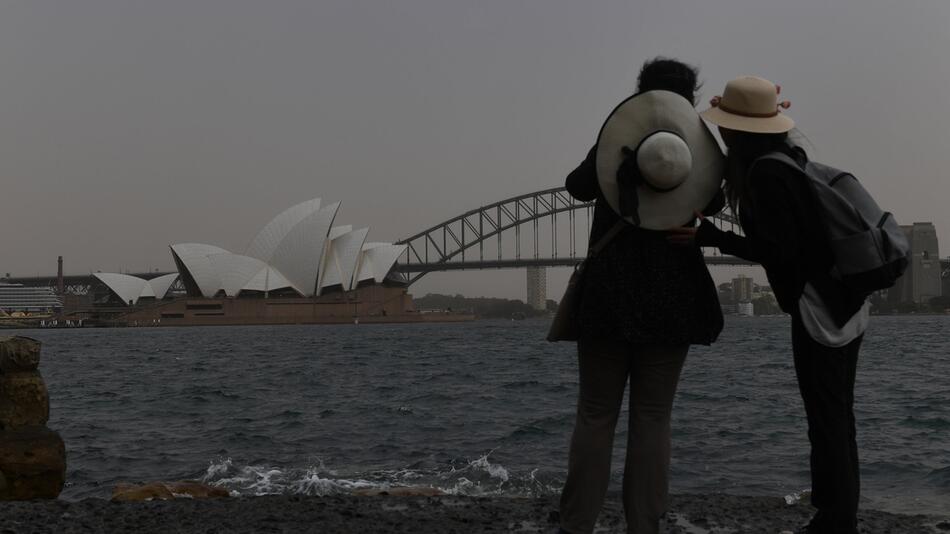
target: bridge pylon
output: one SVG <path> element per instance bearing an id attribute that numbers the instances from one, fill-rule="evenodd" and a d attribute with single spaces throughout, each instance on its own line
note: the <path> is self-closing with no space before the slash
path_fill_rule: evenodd
<path id="1" fill-rule="evenodd" d="M 526 303 L 536 310 L 546 310 L 546 296 L 546 267 L 542 266 L 528 266 L 526 269 Z"/>

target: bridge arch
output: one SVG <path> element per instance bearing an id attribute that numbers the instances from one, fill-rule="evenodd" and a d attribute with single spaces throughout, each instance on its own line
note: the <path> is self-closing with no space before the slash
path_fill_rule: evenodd
<path id="1" fill-rule="evenodd" d="M 517 196 L 471 210 L 397 242 L 407 247 L 394 268 L 407 276 L 408 282 L 412 284 L 427 273 L 436 271 L 544 266 L 571 266 L 579 261 L 578 251 L 586 255 L 588 228 L 593 217 L 594 202 L 577 201 L 562 186 Z M 737 221 L 731 213 L 724 212 L 712 217 L 715 223 L 724 229 L 737 230 Z M 749 264 L 744 260 L 728 256 L 707 255 L 707 262 L 714 264 Z M 504 252 L 503 236 L 513 234 L 512 250 Z M 522 233 L 527 233 L 530 240 L 526 249 L 522 247 Z M 582 217 L 587 222 L 582 231 L 578 231 L 577 224 Z M 542 254 L 541 239 L 548 241 L 548 250 Z M 485 251 L 493 240 L 495 245 L 495 251 Z M 567 218 L 566 225 L 559 225 L 559 217 Z M 559 236 L 559 230 L 567 232 L 567 236 Z M 543 238 L 542 229 L 548 230 Z M 529 231 L 523 232 L 525 225 Z"/>

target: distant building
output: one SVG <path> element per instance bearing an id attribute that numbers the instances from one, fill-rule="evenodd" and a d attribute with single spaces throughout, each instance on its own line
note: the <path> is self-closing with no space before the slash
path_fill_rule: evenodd
<path id="1" fill-rule="evenodd" d="M 719 300 L 721 305 L 725 306 L 734 304 L 733 295 L 733 288 L 731 282 L 725 282 L 717 286 Z"/>
<path id="2" fill-rule="evenodd" d="M 927 304 L 932 298 L 941 296 L 942 292 L 941 267 L 936 230 L 932 222 L 921 223 L 917 222 L 912 225 L 902 226 L 911 248 L 911 256 L 907 269 L 904 274 L 888 292 L 888 301 L 892 304 Z"/>
<path id="3" fill-rule="evenodd" d="M 781 313 L 771 288 L 769 285 L 759 285 L 754 283 L 753 278 L 745 275 L 740 275 L 729 282 L 725 282 L 717 286 L 721 310 L 726 316 L 735 314 L 748 316 L 759 315 L 773 315 Z"/>
<path id="4" fill-rule="evenodd" d="M 771 286 L 765 285 L 754 284 L 753 291 L 754 297 L 765 296 L 774 296 L 774 292 L 772 290 Z"/>
<path id="5" fill-rule="evenodd" d="M 295 205 L 280 213 L 261 229 L 243 254 L 236 254 L 217 246 L 197 243 L 178 243 L 169 247 L 178 272 L 150 280 L 118 273 L 95 273 L 96 278 L 108 287 L 116 299 L 129 306 L 136 306 L 140 299 L 162 300 L 176 282 L 180 281 L 189 297 L 220 298 L 296 297 L 313 298 L 329 293 L 353 291 L 367 285 L 405 285 L 405 278 L 392 268 L 407 246 L 366 241 L 369 228 L 354 229 L 351 225 L 333 226 L 340 205 L 339 201 L 323 206 L 320 199 L 312 199 Z"/>
<path id="6" fill-rule="evenodd" d="M 51 313 L 62 309 L 62 303 L 55 293 L 54 288 L 50 287 L 27 287 L 20 284 L 0 283 L 0 311 L 9 314 L 17 312 L 32 313 Z"/>
<path id="7" fill-rule="evenodd" d="M 527 297 L 526 301 L 534 310 L 546 310 L 546 271 L 544 267 L 527 267 Z"/>
<path id="8" fill-rule="evenodd" d="M 753 296 L 754 286 L 753 279 L 744 275 L 740 275 L 732 280 L 733 300 L 736 303 L 751 302 Z"/>

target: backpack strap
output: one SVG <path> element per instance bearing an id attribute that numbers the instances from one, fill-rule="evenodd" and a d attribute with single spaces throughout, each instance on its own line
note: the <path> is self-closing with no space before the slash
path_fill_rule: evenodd
<path id="1" fill-rule="evenodd" d="M 599 254 L 604 247 L 621 231 L 628 225 L 623 219 L 619 219 L 610 230 L 595 243 L 588 251 L 587 258 L 592 258 Z"/>
<path id="2" fill-rule="evenodd" d="M 764 160 L 772 160 L 780 162 L 793 167 L 800 172 L 807 172 L 796 160 L 784 152 L 778 151 L 773 151 L 757 158 L 749 168 L 749 172 L 751 175 L 751 171 L 755 164 Z"/>

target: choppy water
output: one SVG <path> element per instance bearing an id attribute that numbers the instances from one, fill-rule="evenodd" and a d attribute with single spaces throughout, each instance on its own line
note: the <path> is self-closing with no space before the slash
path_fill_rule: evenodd
<path id="1" fill-rule="evenodd" d="M 244 494 L 291 492 L 322 494 L 390 484 L 434 485 L 452 492 L 475 495 L 536 495 L 557 492 L 563 482 L 577 386 L 574 345 L 543 342 L 546 322 L 529 320 L 437 325 L 377 325 L 54 330 L 18 332 L 44 341 L 42 369 L 51 393 L 51 427 L 61 432 L 67 446 L 69 471 L 64 498 L 107 497 L 115 482 L 199 478 Z M 720 341 L 712 347 L 695 347 L 688 358 L 675 405 L 672 491 L 792 496 L 809 486 L 805 422 L 792 367 L 787 318 L 730 319 Z M 865 505 L 893 511 L 949 513 L 950 497 L 950 317 L 874 317 L 859 362 L 856 397 Z M 625 423 L 616 436 L 614 484 L 619 484 Z"/>

